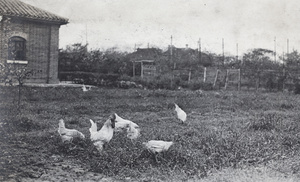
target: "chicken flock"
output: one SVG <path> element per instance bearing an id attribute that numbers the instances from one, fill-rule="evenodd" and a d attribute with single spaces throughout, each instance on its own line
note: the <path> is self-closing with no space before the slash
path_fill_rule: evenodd
<path id="1" fill-rule="evenodd" d="M 90 139 L 97 150 L 101 152 L 106 144 L 113 138 L 114 132 L 126 131 L 127 135 L 126 136 L 132 141 L 136 139 L 140 136 L 140 129 L 138 125 L 132 121 L 124 119 L 115 113 L 110 115 L 103 125 L 100 130 L 98 130 L 97 123 L 90 119 L 91 126 L 89 129 L 90 135 Z M 69 129 L 65 127 L 64 119 L 59 119 L 59 125 L 58 132 L 61 138 L 62 142 L 72 142 L 74 137 L 75 138 L 85 139 L 84 134 L 74 129 Z M 151 140 L 147 142 L 142 142 L 145 148 L 151 153 L 156 154 L 167 151 L 174 143 L 171 141 Z M 187 114 L 174 102 L 173 106 L 177 119 L 184 123 L 185 123 L 187 118 Z"/>

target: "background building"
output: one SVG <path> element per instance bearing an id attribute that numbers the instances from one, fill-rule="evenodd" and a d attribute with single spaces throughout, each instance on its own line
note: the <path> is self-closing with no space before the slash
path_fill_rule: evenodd
<path id="1" fill-rule="evenodd" d="M 59 30 L 60 26 L 68 23 L 68 19 L 56 15 L 46 11 L 22 2 L 18 0 L 0 0 L 0 55 L 0 62 L 10 64 L 15 63 L 21 65 L 27 65 L 27 69 L 35 70 L 35 74 L 30 77 L 26 82 L 41 83 L 58 83 L 58 57 L 59 35 Z"/>

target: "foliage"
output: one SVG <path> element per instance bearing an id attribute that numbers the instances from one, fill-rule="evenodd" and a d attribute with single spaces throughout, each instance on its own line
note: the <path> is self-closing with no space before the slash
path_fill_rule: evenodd
<path id="1" fill-rule="evenodd" d="M 186 79 L 178 75 L 172 76 L 172 72 L 183 72 L 186 70 L 192 70 L 192 79 L 202 77 L 203 67 L 218 67 L 218 69 L 241 69 L 242 77 L 242 85 L 247 85 L 248 87 L 265 88 L 269 91 L 282 90 L 289 85 L 289 87 L 298 82 L 299 75 L 298 71 L 299 53 L 294 51 L 280 58 L 285 64 L 273 60 L 274 55 L 273 51 L 259 48 L 251 50 L 243 55 L 243 59 L 238 59 L 230 54 L 225 56 L 207 52 L 202 52 L 200 58 L 200 53 L 196 50 L 188 48 L 172 48 L 172 56 L 171 58 L 170 47 L 166 52 L 158 48 L 140 49 L 134 53 L 118 52 L 115 48 L 104 50 L 87 50 L 87 45 L 75 44 L 59 52 L 59 78 L 62 80 L 71 80 L 75 79 L 75 82 L 97 85 L 104 85 L 103 82 L 114 83 L 115 79 L 110 80 L 110 76 L 107 81 L 104 75 L 117 75 L 121 82 L 122 77 L 127 77 L 124 81 L 129 80 L 134 81 L 136 78 L 127 79 L 133 76 L 133 64 L 132 60 L 151 59 L 155 59 L 156 76 L 150 79 L 139 80 L 139 84 L 143 84 L 147 88 L 163 88 L 174 89 L 180 87 L 193 87 L 185 81 Z M 135 63 L 135 76 L 140 76 L 141 68 L 141 64 Z M 201 86 L 210 89 L 209 84 Z M 195 88 L 199 87 L 195 82 Z M 70 72 L 76 72 L 73 74 Z"/>
<path id="2" fill-rule="evenodd" d="M 290 53 L 285 55 L 284 57 L 282 56 L 279 58 L 285 63 L 287 68 L 292 70 L 297 69 L 300 67 L 300 55 L 297 50 L 294 50 Z"/>
<path id="3" fill-rule="evenodd" d="M 270 55 L 270 54 L 274 53 L 270 50 L 262 49 L 255 49 L 243 55 L 243 68 L 249 70 L 251 70 L 254 75 L 257 74 L 258 74 L 264 69 L 277 69 L 279 65 L 272 61 Z"/>
<path id="4" fill-rule="evenodd" d="M 67 47 L 67 49 L 60 51 L 59 56 L 59 72 L 67 72 L 74 71 L 91 72 L 105 74 L 128 74 L 128 69 L 130 65 L 129 60 L 125 59 L 126 53 L 118 52 L 113 49 L 109 49 L 105 51 L 96 50 L 90 51 L 87 50 L 87 45 L 75 44 L 71 46 Z"/>
<path id="5" fill-rule="evenodd" d="M 256 85 L 256 89 L 262 85 L 264 86 L 271 91 L 272 90 L 276 87 L 277 87 L 276 83 L 282 82 L 283 77 L 279 76 L 279 73 L 283 72 L 282 71 L 282 66 L 280 63 L 272 61 L 271 56 L 273 55 L 273 51 L 264 49 L 254 49 L 249 52 L 243 55 L 242 75 L 244 78 L 248 80 L 247 82 L 251 83 Z"/>

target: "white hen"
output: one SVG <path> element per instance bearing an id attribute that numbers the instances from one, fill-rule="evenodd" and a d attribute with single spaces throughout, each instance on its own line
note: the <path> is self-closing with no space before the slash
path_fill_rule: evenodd
<path id="1" fill-rule="evenodd" d="M 185 122 L 187 118 L 187 114 L 184 112 L 186 111 L 184 111 L 175 103 L 174 102 L 175 107 L 175 111 L 177 115 L 177 117 L 183 124 Z"/>
<path id="2" fill-rule="evenodd" d="M 132 122 L 128 125 L 127 130 L 127 137 L 132 140 L 133 140 L 138 138 L 140 134 L 140 130 L 138 125 L 136 123 Z"/>
<path id="3" fill-rule="evenodd" d="M 97 150 L 101 152 L 103 149 L 103 145 L 106 143 L 110 142 L 111 138 L 112 140 L 115 124 L 115 118 L 112 116 L 110 116 L 108 120 L 107 120 L 99 131 L 97 131 L 97 125 L 94 121 L 90 119 L 91 124 L 91 128 L 89 129 L 90 133 L 90 138 Z"/>
<path id="4" fill-rule="evenodd" d="M 124 119 L 119 116 L 115 113 L 113 114 L 115 117 L 116 122 L 115 125 L 115 131 L 120 131 L 124 129 L 128 130 L 127 131 L 127 137 L 131 139 L 131 140 L 136 139 L 138 138 L 140 134 L 140 130 L 138 125 L 135 123 L 129 120 Z"/>
<path id="5" fill-rule="evenodd" d="M 87 92 L 88 90 L 84 84 L 83 84 L 82 88 L 83 92 Z"/>
<path id="6" fill-rule="evenodd" d="M 83 139 L 85 138 L 84 134 L 75 129 L 69 129 L 65 128 L 65 124 L 63 119 L 60 119 L 59 121 L 59 125 L 58 132 L 62 140 L 62 142 L 69 141 L 67 142 L 72 142 L 73 138 L 79 138 Z"/>
<path id="7" fill-rule="evenodd" d="M 169 142 L 160 140 L 151 140 L 147 142 L 143 142 L 143 145 L 151 152 L 155 154 L 158 153 L 166 151 L 173 145 L 173 142 Z"/>

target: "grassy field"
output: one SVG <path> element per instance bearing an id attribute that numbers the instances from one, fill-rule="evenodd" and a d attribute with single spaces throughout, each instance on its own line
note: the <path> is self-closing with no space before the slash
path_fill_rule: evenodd
<path id="1" fill-rule="evenodd" d="M 82 92 L 80 88 L 71 88 L 55 87 L 51 88 L 31 87 L 24 87 L 21 104 L 18 110 L 17 87 L 0 87 L 0 133 L 0 181 L 11 180 L 32 181 L 36 180 L 61 181 L 66 178 L 79 180 L 136 181 L 267 181 L 300 181 L 300 171 L 300 96 L 289 93 L 240 92 L 234 91 L 183 91 L 128 89 L 117 89 L 95 88 L 88 92 Z M 89 118 L 102 123 L 113 113 L 117 113 L 121 117 L 135 121 L 141 128 L 141 136 L 137 141 L 133 142 L 126 138 L 126 133 L 115 133 L 113 138 L 101 154 L 94 148 L 89 140 Z M 77 129 L 86 135 L 86 140 L 82 141 L 78 140 L 73 141 L 73 145 L 66 145 L 61 142 L 57 132 L 58 122 L 61 118 L 65 120 L 66 127 Z M 158 156 L 158 163 L 154 158 L 143 146 L 142 142 L 155 139 L 175 142 L 168 152 Z M 189 114 L 187 124 L 182 124 L 175 119 L 174 112 L 167 108 L 169 104 L 175 102 Z"/>

